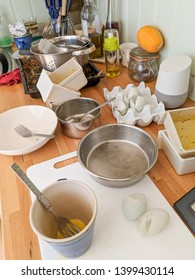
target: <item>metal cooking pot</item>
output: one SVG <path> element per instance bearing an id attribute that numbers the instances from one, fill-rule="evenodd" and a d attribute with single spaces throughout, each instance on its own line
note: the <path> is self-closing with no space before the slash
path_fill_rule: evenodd
<path id="1" fill-rule="evenodd" d="M 51 39 L 50 38 L 50 42 L 63 49 L 65 53 L 66 52 L 71 52 L 77 50 L 83 49 L 88 46 L 91 42 L 91 41 L 88 37 L 84 36 L 68 35 L 66 36 L 61 36 L 55 37 Z"/>
<path id="2" fill-rule="evenodd" d="M 45 69 L 52 72 L 73 57 L 76 57 L 77 61 L 82 65 L 87 64 L 89 60 L 88 55 L 95 50 L 95 45 L 91 43 L 89 39 L 87 37 L 81 36 L 69 35 L 71 36 L 64 36 L 56 37 L 50 40 L 52 43 L 64 50 L 64 53 L 46 54 L 42 54 L 38 49 L 38 42 L 33 44 L 32 45 L 30 51 L 35 57 L 39 64 Z"/>
<path id="3" fill-rule="evenodd" d="M 96 128 L 84 136 L 81 140 L 78 146 L 77 153 L 78 159 L 81 165 L 93 178 L 93 179 L 102 184 L 112 187 L 122 187 L 131 185 L 142 179 L 145 174 L 151 169 L 157 160 L 158 152 L 157 145 L 151 136 L 143 130 L 137 127 L 124 124 L 109 124 Z"/>
<path id="4" fill-rule="evenodd" d="M 60 122 L 62 129 L 63 132 L 66 136 L 74 138 L 81 138 L 85 135 L 90 131 L 100 125 L 100 109 L 98 109 L 94 112 L 92 114 L 94 117 L 89 120 L 88 120 L 81 122 L 67 122 L 66 119 L 71 116 L 83 114 L 96 107 L 100 105 L 96 100 L 89 98 L 82 97 L 73 99 L 64 102 L 60 105 L 57 108 L 55 112 L 57 117 Z"/>

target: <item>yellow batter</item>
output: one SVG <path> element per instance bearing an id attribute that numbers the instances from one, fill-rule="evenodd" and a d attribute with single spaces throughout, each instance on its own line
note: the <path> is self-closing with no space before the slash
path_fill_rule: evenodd
<path id="1" fill-rule="evenodd" d="M 83 221 L 82 221 L 78 219 L 70 219 L 70 220 L 78 229 L 83 230 L 85 227 L 86 226 Z M 57 239 L 63 239 L 64 238 L 58 230 L 57 237 Z"/>
<path id="2" fill-rule="evenodd" d="M 195 119 L 186 119 L 188 118 L 184 119 L 183 120 L 174 122 L 175 126 L 179 136 L 181 142 L 184 149 L 187 150 L 195 149 Z"/>

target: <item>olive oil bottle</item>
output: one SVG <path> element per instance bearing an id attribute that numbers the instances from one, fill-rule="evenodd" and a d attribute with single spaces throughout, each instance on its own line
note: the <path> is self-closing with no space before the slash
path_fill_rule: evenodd
<path id="1" fill-rule="evenodd" d="M 104 32 L 104 50 L 105 56 L 106 72 L 106 76 L 109 77 L 115 77 L 119 75 L 120 74 L 120 70 L 119 51 L 119 45 L 118 30 L 116 29 L 106 29 Z"/>
<path id="2" fill-rule="evenodd" d="M 85 0 L 83 8 L 81 10 L 81 22 L 83 35 L 90 38 L 92 43 L 95 45 L 96 50 L 88 55 L 91 59 L 95 59 L 103 56 L 103 42 L 102 29 L 102 25 L 98 10 L 94 2 L 94 0 Z"/>

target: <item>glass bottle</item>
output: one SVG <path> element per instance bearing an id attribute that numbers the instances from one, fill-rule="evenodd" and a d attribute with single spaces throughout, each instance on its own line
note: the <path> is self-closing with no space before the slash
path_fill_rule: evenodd
<path id="1" fill-rule="evenodd" d="M 103 56 L 103 46 L 102 29 L 102 25 L 98 10 L 94 2 L 94 0 L 85 0 L 83 8 L 81 10 L 81 19 L 82 31 L 83 35 L 89 37 L 91 41 L 95 46 L 97 49 L 88 56 L 92 59 L 95 59 Z"/>
<path id="2" fill-rule="evenodd" d="M 114 0 L 108 0 L 107 12 L 106 23 L 106 29 L 117 29 L 119 33 L 119 25 L 117 13 L 116 1 Z"/>
<path id="3" fill-rule="evenodd" d="M 51 21 L 45 25 L 45 26 L 42 33 L 42 37 L 48 39 L 60 36 L 73 35 L 75 35 L 74 29 L 74 25 L 70 17 L 68 15 L 63 19 L 59 18 L 55 19 L 51 19 Z"/>
<path id="4" fill-rule="evenodd" d="M 118 52 L 119 48 L 118 30 L 116 29 L 106 29 L 104 32 L 104 48 L 105 56 L 106 72 L 106 76 L 109 77 L 115 77 L 119 75 L 120 73 L 119 50 Z"/>
<path id="5" fill-rule="evenodd" d="M 0 47 L 8 47 L 12 46 L 13 41 L 12 40 L 8 27 L 9 26 L 7 26 L 1 22 L 1 16 L 0 19 Z"/>

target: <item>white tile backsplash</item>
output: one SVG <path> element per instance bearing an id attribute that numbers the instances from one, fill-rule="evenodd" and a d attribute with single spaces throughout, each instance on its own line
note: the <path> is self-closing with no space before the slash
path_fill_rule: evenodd
<path id="1" fill-rule="evenodd" d="M 122 24 L 121 36 L 122 42 L 136 42 L 136 35 L 139 28 L 144 25 L 153 25 L 159 28 L 163 35 L 165 43 L 163 48 L 160 52 L 161 60 L 173 55 L 180 54 L 184 54 L 188 55 L 193 59 L 192 74 L 195 75 L 195 1 L 193 0 L 130 0 L 118 0 L 119 10 L 118 9 L 119 18 Z M 108 1 L 102 0 L 98 0 L 101 2 L 100 9 L 105 10 L 105 3 Z"/>
<path id="2" fill-rule="evenodd" d="M 165 44 L 163 48 L 160 52 L 161 60 L 162 60 L 172 55 L 179 54 L 185 54 L 191 56 L 193 60 L 192 70 L 192 74 L 195 75 L 195 33 L 194 35 L 195 27 L 195 0 L 120 0 L 116 0 L 118 5 L 118 16 L 121 26 L 120 38 L 121 42 L 137 42 L 136 35 L 139 28 L 144 25 L 153 25 L 159 28 L 164 37 Z M 35 16 L 37 17 L 39 21 L 48 21 L 48 12 L 45 6 L 45 1 L 38 1 L 30 0 L 26 1 L 20 0 L 10 0 L 8 1 L 0 0 L 0 15 L 7 21 L 12 21 L 26 17 Z M 98 5 L 103 23 L 105 23 L 106 18 L 107 2 L 106 0 L 97 0 Z"/>

